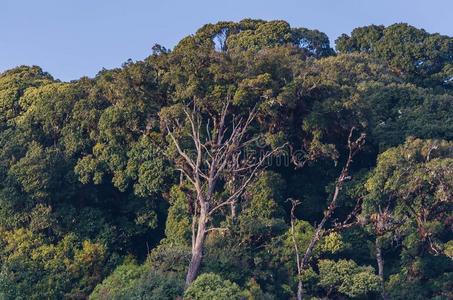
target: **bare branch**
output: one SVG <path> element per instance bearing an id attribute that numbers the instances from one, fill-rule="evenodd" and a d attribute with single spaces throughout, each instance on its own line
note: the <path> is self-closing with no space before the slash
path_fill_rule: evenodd
<path id="1" fill-rule="evenodd" d="M 359 198 L 356 202 L 356 204 L 352 211 L 347 216 L 344 221 L 337 223 L 336 221 L 333 226 L 333 227 L 325 231 L 326 234 L 329 234 L 333 232 L 338 232 L 348 228 L 350 228 L 358 224 L 357 216 L 360 212 L 362 208 L 362 198 Z"/>
<path id="2" fill-rule="evenodd" d="M 168 126 L 167 127 L 167 131 L 174 144 L 175 145 L 180 156 L 185 159 L 185 160 L 194 171 L 196 168 L 195 164 L 191 158 L 182 150 L 178 142 L 171 131 L 170 130 Z"/>
<path id="3" fill-rule="evenodd" d="M 208 114 L 208 119 L 203 127 L 202 115 L 194 100 L 191 108 L 184 108 L 186 124 L 191 126 L 188 134 L 194 145 L 196 153 L 191 155 L 183 150 L 174 133 L 167 124 L 166 129 L 182 161 L 175 159 L 175 163 L 179 169 L 194 187 L 196 194 L 196 199 L 195 203 L 197 207 L 193 215 L 192 232 L 192 257 L 186 279 L 186 284 L 192 282 L 195 278 L 201 262 L 203 245 L 207 232 L 222 229 L 214 228 L 209 228 L 209 217 L 221 208 L 230 204 L 233 212 L 235 204 L 260 169 L 264 167 L 266 160 L 280 150 L 283 146 L 271 151 L 266 151 L 256 158 L 245 157 L 244 149 L 256 141 L 258 137 L 250 136 L 248 132 L 253 121 L 257 114 L 257 106 L 253 107 L 246 117 L 229 116 L 231 97 L 227 96 L 226 102 L 219 115 Z M 229 197 L 219 203 L 214 194 L 221 179 L 235 178 Z M 182 128 L 180 121 L 176 120 L 177 127 Z M 228 189 L 228 182 L 221 188 Z M 206 134 L 202 134 L 202 130 L 206 130 Z M 235 185 L 237 181 L 241 181 L 239 185 Z"/>
<path id="4" fill-rule="evenodd" d="M 332 199 L 327 209 L 324 213 L 324 217 L 323 218 L 316 228 L 308 247 L 307 248 L 301 262 L 301 266 L 303 269 L 307 267 L 309 260 L 316 245 L 321 238 L 325 234 L 324 227 L 326 223 L 331 217 L 336 207 L 336 204 L 341 191 L 346 180 L 350 179 L 349 173 L 349 169 L 354 157 L 364 144 L 365 142 L 365 135 L 366 134 L 362 133 L 359 138 L 353 141 L 352 137 L 356 127 L 352 127 L 350 131 L 347 144 L 349 151 L 347 160 L 339 176 L 335 185 L 335 188 Z"/>
<path id="5" fill-rule="evenodd" d="M 211 215 L 215 212 L 220 208 L 235 202 L 237 199 L 245 190 L 248 186 L 251 181 L 255 176 L 258 170 L 262 167 L 264 162 L 270 157 L 272 156 L 286 146 L 286 144 L 283 145 L 267 153 L 259 159 L 260 160 L 251 167 L 252 170 L 246 178 L 246 179 L 232 195 L 226 200 L 210 210 L 209 215 Z"/>
<path id="6" fill-rule="evenodd" d="M 229 228 L 222 228 L 212 227 L 214 228 L 210 228 L 206 230 L 206 232 L 217 231 L 229 231 Z"/>
<path id="7" fill-rule="evenodd" d="M 303 270 L 301 264 L 300 252 L 297 243 L 295 236 L 295 221 L 296 223 L 295 211 L 296 207 L 300 204 L 300 201 L 291 198 L 286 201 L 291 201 L 292 206 L 290 215 L 291 219 L 291 235 L 294 248 L 295 252 L 297 268 L 298 280 L 297 300 L 302 300 L 302 289 L 303 287 L 301 279 L 302 272 Z"/>

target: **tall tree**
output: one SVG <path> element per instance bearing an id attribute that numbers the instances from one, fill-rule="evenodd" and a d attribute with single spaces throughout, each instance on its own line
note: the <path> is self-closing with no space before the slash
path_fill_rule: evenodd
<path id="1" fill-rule="evenodd" d="M 230 207 L 232 216 L 234 217 L 236 203 L 258 171 L 263 167 L 266 162 L 278 149 L 264 151 L 255 155 L 248 155 L 246 148 L 258 139 L 249 133 L 251 123 L 255 118 L 257 112 L 255 107 L 251 110 L 246 118 L 237 118 L 231 115 L 229 97 L 219 116 L 203 121 L 202 116 L 194 102 L 192 110 L 186 107 L 181 108 L 186 120 L 183 124 L 178 118 L 172 122 L 164 117 L 166 131 L 177 150 L 177 155 L 174 161 L 177 167 L 184 176 L 192 185 L 195 191 L 196 197 L 193 201 L 188 197 L 193 210 L 192 219 L 192 255 L 186 278 L 186 285 L 190 284 L 197 276 L 201 264 L 205 239 L 208 232 L 216 229 L 211 222 L 214 214 L 224 207 Z M 188 136 L 194 147 L 194 152 L 190 153 L 183 145 L 177 134 L 183 130 L 184 123 L 189 126 Z M 223 197 L 218 195 L 219 189 L 227 190 L 227 196 Z M 222 188 L 220 185 L 221 181 L 225 181 Z"/>
<path id="2" fill-rule="evenodd" d="M 332 217 L 336 208 L 339 197 L 344 184 L 350 179 L 350 170 L 353 159 L 365 143 L 365 134 L 362 133 L 357 139 L 353 140 L 353 136 L 355 129 L 353 126 L 350 131 L 347 144 L 349 151 L 345 164 L 336 182 L 332 199 L 324 213 L 324 216 L 314 230 L 307 247 L 305 250 L 300 250 L 294 237 L 293 238 L 296 258 L 298 277 L 302 275 L 303 270 L 307 268 L 317 244 L 321 240 L 325 233 L 329 231 L 325 229 L 326 224 Z M 330 229 L 331 232 L 350 227 L 355 223 L 355 219 L 359 208 L 358 206 L 349 214 L 345 220 L 340 223 L 335 223 L 333 228 Z M 292 200 L 291 219 L 291 229 L 293 236 L 294 234 L 295 222 L 294 211 L 299 202 Z M 303 288 L 301 279 L 298 280 L 297 297 L 298 300 L 302 299 Z M 301 255 L 300 251 L 304 251 L 304 255 Z"/>

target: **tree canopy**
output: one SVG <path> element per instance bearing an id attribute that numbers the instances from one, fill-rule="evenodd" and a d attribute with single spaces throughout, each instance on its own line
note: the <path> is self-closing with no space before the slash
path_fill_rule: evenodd
<path id="1" fill-rule="evenodd" d="M 403 24 L 361 27 L 339 37 L 334 51 L 326 34 L 316 30 L 291 27 L 286 21 L 247 20 L 207 24 L 183 39 L 171 50 L 156 44 L 144 61 L 128 61 L 119 68 L 101 71 L 93 78 L 84 77 L 70 82 L 60 82 L 37 66 L 22 66 L 0 73 L 0 299 L 396 299 L 453 299 L 453 38 Z"/>

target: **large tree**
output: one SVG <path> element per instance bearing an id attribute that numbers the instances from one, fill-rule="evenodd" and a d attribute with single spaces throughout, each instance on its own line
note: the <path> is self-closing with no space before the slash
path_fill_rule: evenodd
<path id="1" fill-rule="evenodd" d="M 187 198 L 192 210 L 192 255 L 186 278 L 186 286 L 196 279 L 201 264 L 205 239 L 208 232 L 217 229 L 213 225 L 214 215 L 223 208 L 229 207 L 232 218 L 236 216 L 236 205 L 240 197 L 254 177 L 276 151 L 262 149 L 259 153 L 247 152 L 259 138 L 250 133 L 250 127 L 256 116 L 256 108 L 252 109 L 245 118 L 238 118 L 231 114 L 230 99 L 228 98 L 219 116 L 205 120 L 194 102 L 192 108 L 186 106 L 172 107 L 173 110 L 180 109 L 181 116 L 174 115 L 175 111 L 165 111 L 161 113 L 166 131 L 176 150 L 175 164 L 185 179 L 189 181 L 193 187 L 195 194 L 195 199 L 191 199 L 189 194 Z M 193 152 L 185 148 L 181 139 L 185 137 L 192 148 Z M 184 126 L 188 130 L 184 136 Z M 171 120 L 167 114 L 175 118 Z"/>

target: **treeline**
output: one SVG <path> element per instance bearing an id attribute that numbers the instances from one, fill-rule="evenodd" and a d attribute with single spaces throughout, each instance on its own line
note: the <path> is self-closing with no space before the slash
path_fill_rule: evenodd
<path id="1" fill-rule="evenodd" d="M 287 22 L 246 19 L 238 23 L 224 22 L 202 26 L 195 34 L 182 39 L 172 51 L 156 44 L 150 56 L 142 61 L 125 63 L 121 68 L 101 71 L 95 78 L 83 78 L 70 82 L 60 82 L 38 67 L 21 66 L 0 74 L 0 299 L 408 299 L 453 299 L 453 38 L 427 32 L 406 24 L 361 27 L 337 39 L 335 51 L 324 33 L 303 28 L 291 28 Z"/>

